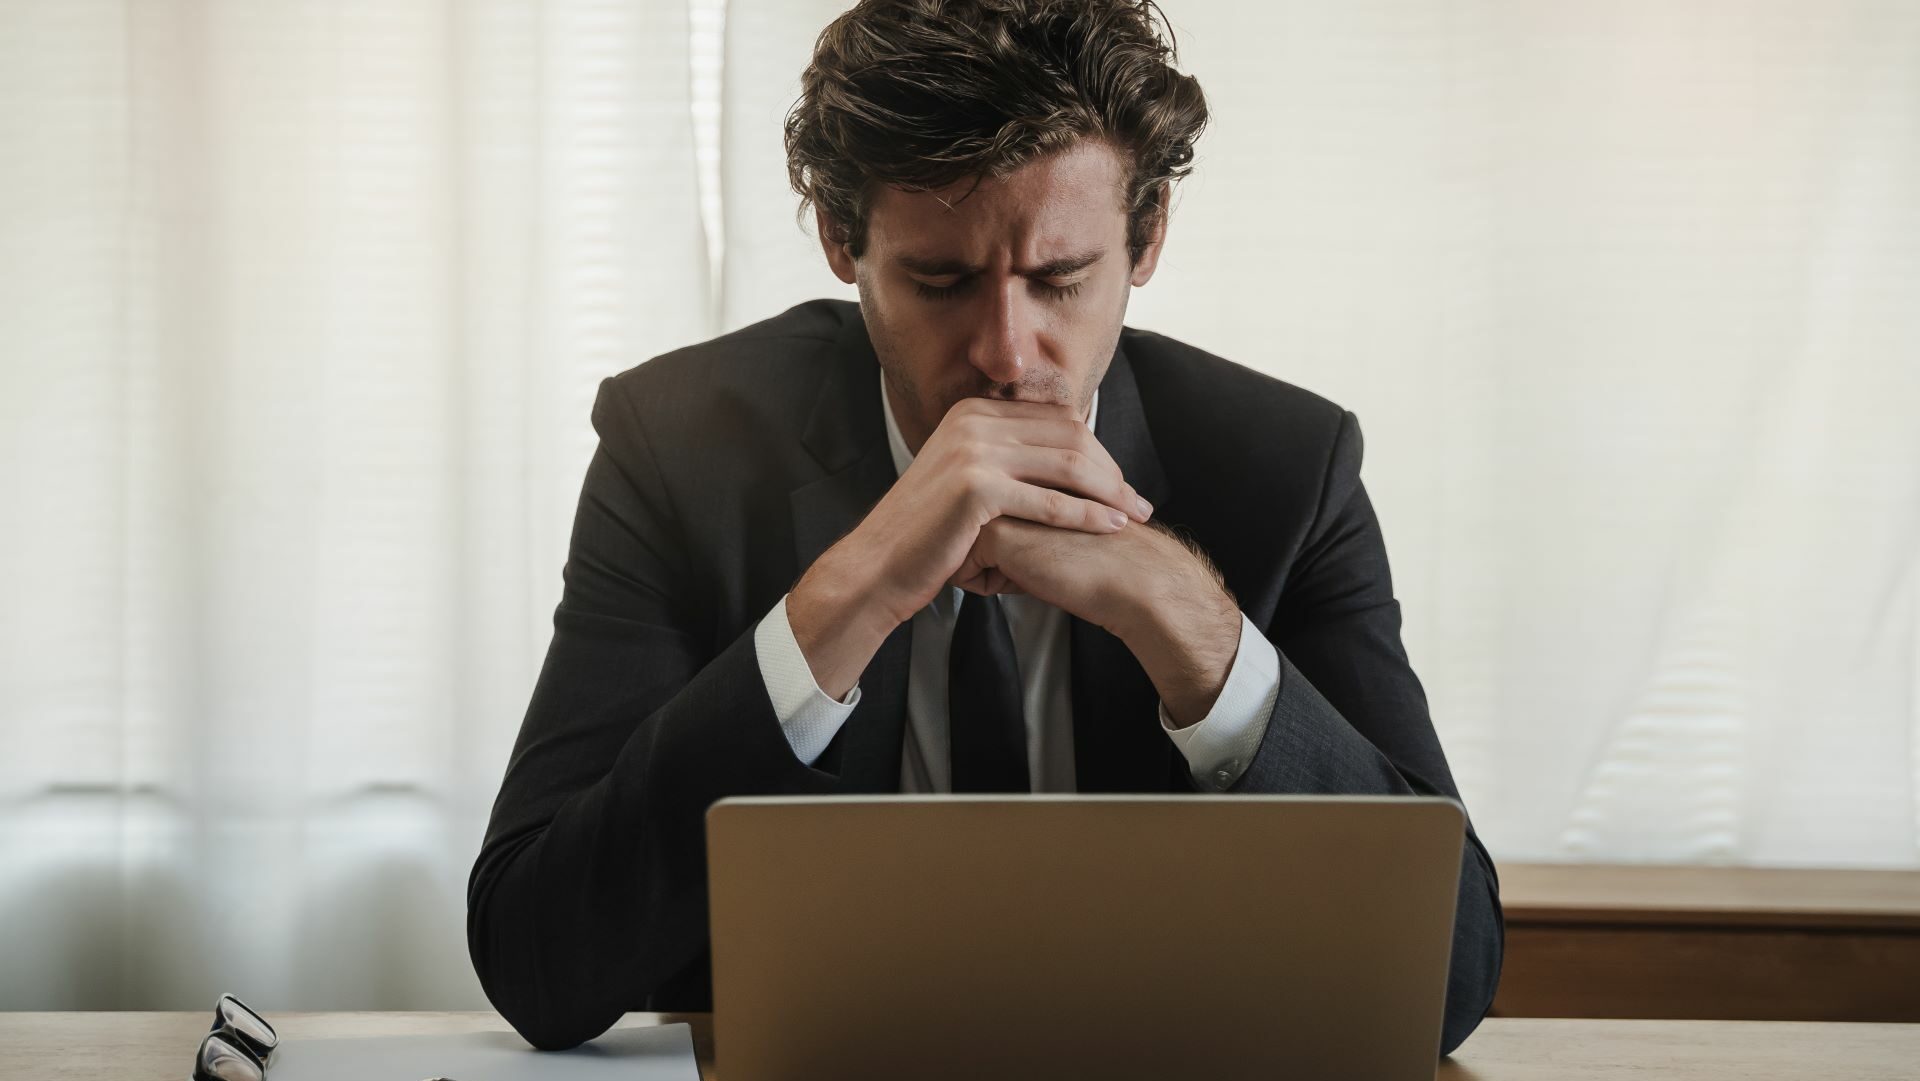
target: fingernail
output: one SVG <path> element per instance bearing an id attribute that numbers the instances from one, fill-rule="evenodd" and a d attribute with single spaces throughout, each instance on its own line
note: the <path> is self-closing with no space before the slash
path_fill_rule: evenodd
<path id="1" fill-rule="evenodd" d="M 1136 496 L 1136 502 L 1139 514 L 1142 519 L 1150 518 L 1152 513 L 1152 505 L 1142 497 Z"/>
<path id="2" fill-rule="evenodd" d="M 1109 517 L 1114 528 L 1117 529 L 1124 527 L 1128 520 L 1127 516 L 1122 512 L 1117 510 L 1110 510 Z"/>

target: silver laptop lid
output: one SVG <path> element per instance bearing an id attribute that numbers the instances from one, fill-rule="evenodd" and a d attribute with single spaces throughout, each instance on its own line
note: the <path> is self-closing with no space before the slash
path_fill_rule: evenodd
<path id="1" fill-rule="evenodd" d="M 730 1081 L 782 1081 L 1097 1077 L 1111 1081 L 1186 1078 L 1431 1079 L 1437 1062 L 1464 829 L 1461 806 L 1439 797 L 1057 794 L 792 797 L 727 797 L 707 815 L 717 1069 Z"/>

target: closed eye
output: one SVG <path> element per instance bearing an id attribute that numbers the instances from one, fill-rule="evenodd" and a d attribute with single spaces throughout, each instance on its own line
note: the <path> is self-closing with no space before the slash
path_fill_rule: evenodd
<path id="1" fill-rule="evenodd" d="M 932 300 L 943 300 L 954 296 L 964 291 L 970 286 L 972 279 L 963 278 L 947 286 L 932 286 L 914 279 L 915 290 L 921 297 Z M 1069 299 L 1078 293 L 1084 281 L 1064 286 L 1054 286 L 1044 282 L 1035 282 L 1035 287 L 1042 295 L 1059 300 Z"/>

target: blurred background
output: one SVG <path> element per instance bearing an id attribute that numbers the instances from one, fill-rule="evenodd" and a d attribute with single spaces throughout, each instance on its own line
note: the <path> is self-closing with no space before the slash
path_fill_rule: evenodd
<path id="1" fill-rule="evenodd" d="M 465 880 L 548 640 L 601 377 L 819 296 L 856 297 L 831 275 L 786 183 L 780 126 L 817 33 L 847 4 L 811 0 L 0 0 L 0 1009 L 201 1009 L 225 989 L 271 1009 L 485 1008 L 464 944 Z M 1180 54 L 1214 108 L 1155 279 L 1134 294 L 1128 319 L 1323 394 L 1358 413 L 1413 662 L 1474 823 L 1498 862 L 1895 870 L 1920 867 L 1920 5 L 1896 0 L 1164 0 Z"/>

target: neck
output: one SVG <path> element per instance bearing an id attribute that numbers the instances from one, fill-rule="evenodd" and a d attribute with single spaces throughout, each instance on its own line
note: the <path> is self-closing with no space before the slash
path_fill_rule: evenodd
<path id="1" fill-rule="evenodd" d="M 883 384 L 892 416 L 909 453 L 917 456 L 932 431 L 921 429 L 917 409 L 909 408 L 896 388 L 890 374 L 883 377 Z"/>

